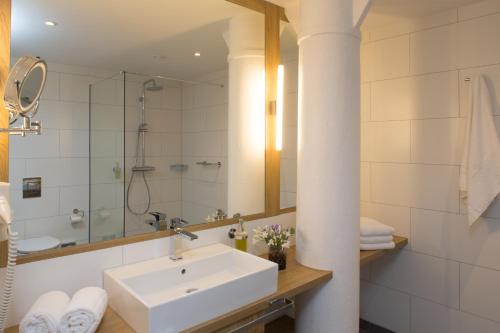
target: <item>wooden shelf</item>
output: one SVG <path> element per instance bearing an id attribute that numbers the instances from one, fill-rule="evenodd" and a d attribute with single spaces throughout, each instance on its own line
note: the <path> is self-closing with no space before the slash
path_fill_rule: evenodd
<path id="1" fill-rule="evenodd" d="M 279 272 L 278 277 L 278 288 L 277 292 L 265 298 L 209 321 L 184 331 L 186 333 L 217 332 L 223 332 L 236 323 L 240 324 L 265 311 L 268 307 L 269 301 L 280 298 L 289 298 L 295 296 L 311 289 L 332 279 L 333 273 L 329 271 L 316 270 L 299 264 L 296 260 L 294 246 L 289 251 L 288 256 L 287 269 Z M 96 333 L 135 333 L 132 329 L 118 314 L 108 307 L 103 319 Z M 395 236 L 396 249 L 389 250 L 360 251 L 360 264 L 362 265 L 377 259 L 386 254 L 402 248 L 408 243 L 407 239 L 403 237 Z M 6 333 L 18 333 L 18 326 L 7 328 Z"/>

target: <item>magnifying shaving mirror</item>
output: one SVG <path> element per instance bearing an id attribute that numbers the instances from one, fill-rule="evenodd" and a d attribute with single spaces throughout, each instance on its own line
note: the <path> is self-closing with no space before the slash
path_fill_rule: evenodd
<path id="1" fill-rule="evenodd" d="M 31 118 L 35 116 L 38 109 L 40 97 L 44 88 L 47 76 L 47 66 L 44 60 L 37 57 L 29 56 L 22 56 L 15 64 L 10 71 L 4 94 L 4 99 L 6 108 L 9 112 L 9 124 L 12 125 L 21 117 L 23 121 L 22 126 L 18 127 L 1 128 L 0 132 L 7 132 L 11 134 L 24 136 L 28 133 L 39 135 L 41 132 L 41 123 L 38 121 L 31 121 Z"/>

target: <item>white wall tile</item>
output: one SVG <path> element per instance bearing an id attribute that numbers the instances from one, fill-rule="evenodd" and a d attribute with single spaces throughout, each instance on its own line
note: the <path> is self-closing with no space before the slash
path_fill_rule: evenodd
<path id="1" fill-rule="evenodd" d="M 458 165 L 461 163 L 465 122 L 458 118 L 449 118 L 445 119 L 411 120 L 411 161 L 417 163 L 440 164 L 449 164 Z"/>
<path id="2" fill-rule="evenodd" d="M 88 243 L 88 221 L 86 217 L 82 222 L 75 224 L 70 224 L 70 215 L 65 215 L 63 216 L 54 216 L 43 218 L 24 220 L 25 228 L 25 238 L 31 238 L 45 236 L 49 235 L 58 239 L 62 242 L 75 241 L 79 243 Z"/>
<path id="3" fill-rule="evenodd" d="M 369 163 L 365 163 L 363 162 L 361 163 L 360 174 L 361 179 L 360 182 L 361 186 L 360 191 L 361 195 L 361 201 L 370 201 L 371 199 L 371 194 L 370 167 Z"/>
<path id="4" fill-rule="evenodd" d="M 369 57 L 368 64 L 369 77 L 374 80 L 380 80 L 408 75 L 409 69 L 409 37 L 408 35 L 384 40 L 374 43 L 370 43 L 366 51 Z"/>
<path id="5" fill-rule="evenodd" d="M 478 17 L 496 13 L 500 12 L 500 3 L 496 0 L 484 0 L 486 1 L 475 2 L 469 5 L 458 8 L 459 18 L 461 20 L 466 20 Z"/>
<path id="6" fill-rule="evenodd" d="M 29 198 L 23 199 L 22 194 L 22 190 L 11 190 L 11 204 L 14 214 L 14 219 L 20 220 L 24 219 L 28 219 L 58 215 L 59 211 L 59 188 L 44 187 L 42 182 L 42 188 L 41 197 L 37 198 Z"/>
<path id="7" fill-rule="evenodd" d="M 361 282 L 360 317 L 363 319 L 398 333 L 410 332 L 410 297 L 406 294 L 380 286 L 365 282 Z"/>
<path id="8" fill-rule="evenodd" d="M 458 76 L 456 71 L 448 72 L 397 79 L 377 82 L 373 82 L 371 91 L 372 97 L 372 120 L 393 120 L 433 118 L 454 117 L 458 116 L 459 111 L 458 98 Z M 436 91 L 441 92 L 436 95 Z"/>
<path id="9" fill-rule="evenodd" d="M 367 158 L 369 161 L 382 162 L 410 162 L 410 121 L 392 121 L 390 122 L 370 122 L 365 124 L 367 147 Z"/>
<path id="10" fill-rule="evenodd" d="M 389 255 L 380 259 L 372 264 L 371 279 L 374 283 L 398 290 L 458 309 L 459 307 L 459 263 L 443 259 L 408 251 L 401 251 L 393 255 Z"/>
<path id="11" fill-rule="evenodd" d="M 374 218 L 385 224 L 392 226 L 395 230 L 395 235 L 403 236 L 411 239 L 410 235 L 411 231 L 410 217 L 411 215 L 409 207 L 402 207 L 385 205 L 370 203 L 363 202 L 361 205 L 361 215 Z"/>
<path id="12" fill-rule="evenodd" d="M 490 333 L 500 332 L 500 324 L 495 322 L 477 317 L 467 313 L 462 312 L 431 302 L 416 297 L 412 297 L 411 302 L 411 333 L 469 333 L 473 332 Z"/>
<path id="13" fill-rule="evenodd" d="M 414 250 L 420 252 L 435 256 L 452 259 L 462 262 L 483 266 L 495 269 L 500 269 L 500 262 L 498 259 L 498 254 L 500 250 L 500 225 L 497 220 L 487 219 L 482 219 L 471 228 L 468 223 L 466 215 L 462 215 L 426 210 L 416 209 L 412 209 L 412 245 Z"/>
<path id="14" fill-rule="evenodd" d="M 23 178 L 27 176 L 26 165 L 26 159 L 16 159 L 10 158 L 9 161 L 9 178 L 10 188 L 13 189 L 18 189 L 18 190 L 22 189 L 22 186 Z"/>
<path id="15" fill-rule="evenodd" d="M 458 30 L 456 24 L 444 26 L 410 34 L 410 70 L 412 74 L 418 74 L 445 71 L 456 69 L 458 64 Z"/>
<path id="16" fill-rule="evenodd" d="M 458 50 L 459 60 L 459 65 L 461 68 L 481 65 L 496 64 L 500 63 L 500 44 L 494 42 L 497 38 L 497 33 L 500 29 L 500 14 L 496 14 L 479 18 L 472 20 L 463 21 L 458 24 L 459 46 Z"/>
<path id="17" fill-rule="evenodd" d="M 88 216 L 89 202 L 89 185 L 82 185 L 78 186 L 60 187 L 60 204 L 59 211 L 60 215 L 71 215 L 74 208 L 86 211 L 84 215 Z"/>
<path id="18" fill-rule="evenodd" d="M 362 84 L 361 85 L 361 121 L 367 121 L 371 119 L 371 88 L 370 83 L 364 83 Z"/>
<path id="19" fill-rule="evenodd" d="M 77 102 L 89 102 L 89 85 L 98 79 L 93 77 L 88 76 L 67 74 L 62 72 L 60 75 L 60 100 L 64 101 Z"/>
<path id="20" fill-rule="evenodd" d="M 461 264 L 460 271 L 461 310 L 492 320 L 500 321 L 500 271 L 487 269 L 475 266 L 465 264 Z"/>
<path id="21" fill-rule="evenodd" d="M 372 163 L 371 168 L 371 190 L 373 202 L 413 207 L 433 209 L 454 212 L 459 212 L 458 167 L 453 166 L 405 164 L 386 164 Z"/>
<path id="22" fill-rule="evenodd" d="M 18 136 L 11 136 L 9 144 L 9 158 L 52 158 L 59 157 L 59 131 L 48 129 L 47 130 L 43 130 L 41 135 L 32 135 L 24 137 Z"/>
<path id="23" fill-rule="evenodd" d="M 60 130 L 60 157 L 85 157 L 89 156 L 89 132 L 86 130 Z"/>

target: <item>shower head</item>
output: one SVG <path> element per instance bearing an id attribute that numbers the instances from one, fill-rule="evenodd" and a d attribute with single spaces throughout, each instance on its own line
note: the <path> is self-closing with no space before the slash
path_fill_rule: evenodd
<path id="1" fill-rule="evenodd" d="M 149 80 L 148 80 L 143 83 L 144 90 L 149 91 L 158 91 L 163 90 L 163 86 L 157 84 L 156 80 L 152 79 L 151 79 Z"/>

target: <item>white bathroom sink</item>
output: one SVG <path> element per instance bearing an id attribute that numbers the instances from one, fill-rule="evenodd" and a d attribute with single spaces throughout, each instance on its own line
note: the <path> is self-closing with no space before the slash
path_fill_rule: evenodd
<path id="1" fill-rule="evenodd" d="M 256 256 L 232 248 L 222 244 L 215 244 L 182 253 L 184 259 L 174 262 L 168 256 L 123 266 L 104 271 L 104 286 L 109 296 L 109 304 L 136 332 L 178 332 L 224 314 L 276 292 L 278 268 L 276 264 Z"/>

